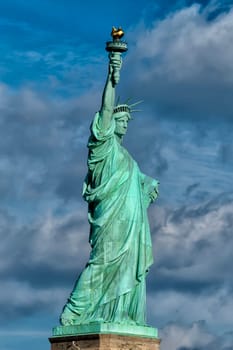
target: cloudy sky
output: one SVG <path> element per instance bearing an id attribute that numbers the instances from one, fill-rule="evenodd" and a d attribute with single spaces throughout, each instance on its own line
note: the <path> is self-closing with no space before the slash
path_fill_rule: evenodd
<path id="1" fill-rule="evenodd" d="M 141 113 L 135 114 L 124 143 L 145 173 L 160 180 L 160 198 L 149 210 L 155 262 L 148 276 L 148 321 L 150 325 L 158 327 L 162 341 L 161 350 L 233 350 L 233 276 L 232 272 L 233 242 L 233 97 L 233 1 L 158 0 L 113 2 L 84 0 L 9 0 L 0 2 L 0 134 L 0 233 L 1 237 L 0 256 L 0 330 L 2 350 L 31 349 L 49 349 L 48 340 L 52 327 L 58 325 L 59 315 L 76 278 L 87 261 L 89 253 L 88 238 L 87 207 L 81 196 L 82 183 L 86 173 L 87 141 L 90 123 L 95 112 L 99 109 L 108 63 L 105 42 L 110 39 L 111 27 L 120 25 L 125 29 L 129 50 L 124 59 L 118 93 L 122 99 L 144 100 Z"/>

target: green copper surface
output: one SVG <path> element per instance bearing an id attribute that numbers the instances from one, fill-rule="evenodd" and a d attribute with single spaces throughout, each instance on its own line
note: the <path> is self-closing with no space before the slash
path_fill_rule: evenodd
<path id="1" fill-rule="evenodd" d="M 91 133 L 88 143 L 89 152 L 88 159 L 88 173 L 84 183 L 83 196 L 88 203 L 88 217 L 90 225 L 90 234 L 89 241 L 92 248 L 89 261 L 77 281 L 61 315 L 60 321 L 63 326 L 84 325 L 95 322 L 102 324 L 106 327 L 105 323 L 116 323 L 120 325 L 129 327 L 145 326 L 145 278 L 149 268 L 153 261 L 151 239 L 147 213 L 147 206 L 156 199 L 158 192 L 158 182 L 142 173 L 137 164 L 128 152 L 122 145 L 122 141 L 127 129 L 130 118 L 130 109 L 121 111 L 114 106 L 115 96 L 115 88 L 119 81 L 122 61 L 119 52 L 112 52 L 109 56 L 109 68 L 106 83 L 103 93 L 101 109 L 95 116 L 91 126 Z"/>
<path id="2" fill-rule="evenodd" d="M 89 324 L 67 326 L 53 327 L 53 337 L 65 336 L 74 335 L 100 334 L 113 334 L 128 335 L 132 335 L 142 337 L 158 338 L 158 332 L 156 328 L 139 326 L 127 325 L 108 323 L 93 323 Z"/>

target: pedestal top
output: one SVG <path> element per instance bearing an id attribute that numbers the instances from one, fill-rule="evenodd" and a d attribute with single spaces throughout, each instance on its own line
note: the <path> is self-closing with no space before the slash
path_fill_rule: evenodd
<path id="1" fill-rule="evenodd" d="M 88 324 L 77 325 L 63 326 L 58 326 L 53 328 L 52 337 L 60 337 L 76 335 L 100 334 L 109 334 L 128 335 L 140 337 L 151 338 L 158 338 L 158 330 L 155 328 L 147 326 L 141 326 L 124 324 L 110 323 L 92 323 Z"/>

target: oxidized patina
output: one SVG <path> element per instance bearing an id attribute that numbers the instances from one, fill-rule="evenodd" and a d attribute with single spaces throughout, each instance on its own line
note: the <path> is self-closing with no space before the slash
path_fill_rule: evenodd
<path id="1" fill-rule="evenodd" d="M 121 64 L 120 54 L 110 53 L 109 58 L 109 70 L 103 94 L 101 109 L 95 116 L 91 126 L 91 133 L 88 144 L 89 151 L 88 160 L 88 173 L 84 184 L 83 197 L 89 204 L 88 215 L 90 226 L 90 242 L 92 250 L 89 261 L 78 279 L 61 315 L 61 325 L 77 325 L 95 322 L 107 322 L 134 325 L 145 325 L 145 279 L 149 268 L 153 261 L 151 239 L 147 213 L 147 206 L 156 199 L 158 192 L 158 182 L 142 173 L 137 164 L 128 152 L 122 145 L 122 141 L 127 129 L 131 111 L 130 107 L 126 104 L 114 106 L 115 96 L 115 86 L 119 83 Z"/>

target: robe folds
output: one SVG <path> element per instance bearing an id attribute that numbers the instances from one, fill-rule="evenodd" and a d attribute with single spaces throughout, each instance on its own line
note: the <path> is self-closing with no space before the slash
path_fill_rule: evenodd
<path id="1" fill-rule="evenodd" d="M 92 248 L 89 261 L 77 281 L 64 309 L 61 319 L 70 319 L 70 324 L 84 324 L 92 322 L 112 322 L 145 325 L 145 277 L 148 270 L 153 261 L 151 239 L 147 213 L 147 207 L 151 201 L 149 195 L 157 185 L 157 181 L 141 173 L 137 164 L 126 150 L 118 141 L 114 133 L 115 127 L 114 119 L 111 125 L 107 130 L 102 130 L 99 126 L 99 113 L 97 113 L 91 126 L 91 134 L 88 144 L 89 151 L 88 162 L 88 173 L 84 183 L 83 196 L 88 203 L 88 218 L 90 225 L 90 234 L 89 241 Z"/>

